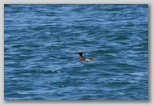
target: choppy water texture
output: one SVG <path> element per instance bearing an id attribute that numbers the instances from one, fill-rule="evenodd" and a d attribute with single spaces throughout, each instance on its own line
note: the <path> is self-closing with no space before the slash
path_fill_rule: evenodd
<path id="1" fill-rule="evenodd" d="M 4 82 L 4 99 L 7 100 L 147 100 L 148 98 L 148 5 L 37 5 L 24 5 L 6 4 L 4 7 L 4 48 L 5 54 L 4 58 L 5 62 L 4 64 L 5 68 L 4 73 L 5 77 Z M 82 62 L 79 61 L 79 56 L 75 53 L 79 50 L 82 50 L 85 57 L 95 57 L 96 61 Z"/>

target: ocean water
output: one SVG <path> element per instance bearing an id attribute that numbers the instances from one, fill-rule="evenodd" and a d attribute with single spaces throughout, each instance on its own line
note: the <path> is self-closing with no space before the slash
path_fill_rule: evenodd
<path id="1" fill-rule="evenodd" d="M 65 4 L 48 4 L 44 5 L 38 4 L 5 4 L 4 7 L 4 99 L 7 100 L 148 100 L 148 4 L 125 4 L 121 5 L 95 4 L 77 4 L 79 5 Z M 82 49 L 84 57 L 93 57 L 97 59 L 93 61 L 79 62 L 79 55 L 75 53 Z"/>

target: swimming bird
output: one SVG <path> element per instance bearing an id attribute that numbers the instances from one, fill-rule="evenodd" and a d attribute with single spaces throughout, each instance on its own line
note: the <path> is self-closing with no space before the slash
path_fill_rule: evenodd
<path id="1" fill-rule="evenodd" d="M 86 61 L 95 60 L 97 58 L 83 58 L 82 54 L 83 56 L 83 54 L 82 50 L 79 50 L 79 51 L 75 53 L 79 54 L 80 58 L 80 61 Z"/>

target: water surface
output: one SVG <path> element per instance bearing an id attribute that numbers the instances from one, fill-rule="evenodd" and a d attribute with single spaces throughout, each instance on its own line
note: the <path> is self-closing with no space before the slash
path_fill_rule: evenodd
<path id="1" fill-rule="evenodd" d="M 4 56 L 4 99 L 7 100 L 147 100 L 148 98 L 148 5 L 106 5 L 40 5 L 36 5 L 24 4 L 26 5 L 4 4 Z M 75 53 L 79 50 L 82 50 L 85 57 L 95 57 L 96 61 L 82 62 L 79 61 L 79 56 Z"/>

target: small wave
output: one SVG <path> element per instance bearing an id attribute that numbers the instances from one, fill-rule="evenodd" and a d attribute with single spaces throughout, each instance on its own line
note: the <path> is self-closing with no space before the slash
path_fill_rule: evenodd
<path id="1" fill-rule="evenodd" d="M 61 71 L 53 70 L 31 70 L 28 72 L 33 73 L 61 73 Z"/>
<path id="2" fill-rule="evenodd" d="M 140 73 L 134 72 L 136 73 L 130 73 L 130 75 L 139 76 L 143 76 L 144 74 L 145 73 Z"/>
<path id="3" fill-rule="evenodd" d="M 45 74 L 52 73 L 59 73 L 57 74 L 62 73 L 61 71 L 57 70 L 25 70 L 23 71 L 19 70 L 21 71 L 12 72 L 12 74 L 35 74 L 39 73 L 37 74 L 41 73 Z"/>

